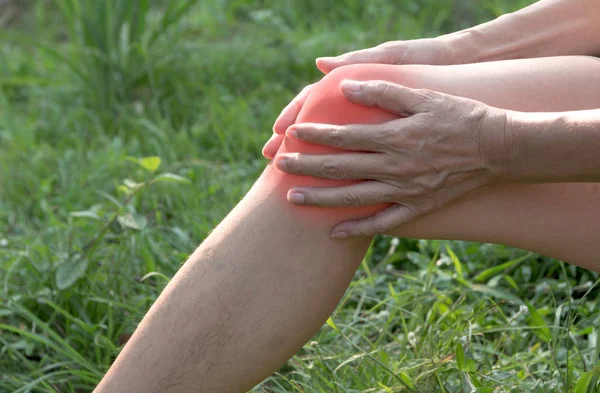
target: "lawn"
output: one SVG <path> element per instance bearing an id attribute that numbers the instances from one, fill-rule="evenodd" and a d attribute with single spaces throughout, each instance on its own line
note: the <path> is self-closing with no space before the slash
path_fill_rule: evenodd
<path id="1" fill-rule="evenodd" d="M 136 0 L 0 0 L 0 392 L 88 392 L 93 389 L 158 294 L 188 256 L 248 190 L 267 162 L 259 153 L 277 114 L 302 87 L 320 77 L 313 58 L 371 46 L 390 40 L 429 37 L 463 28 L 524 6 L 533 0 L 375 0 L 371 1 L 271 0 L 154 1 Z M 555 392 L 592 393 L 600 390 L 598 289 L 599 275 L 550 258 L 499 245 L 380 237 L 376 238 L 339 307 L 317 335 L 284 366 L 252 392 Z"/>

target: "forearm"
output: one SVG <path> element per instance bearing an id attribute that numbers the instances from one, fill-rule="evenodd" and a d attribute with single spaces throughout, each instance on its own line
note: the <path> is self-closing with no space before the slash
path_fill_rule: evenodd
<path id="1" fill-rule="evenodd" d="M 455 51 L 454 57 L 456 63 L 464 63 L 481 62 L 510 59 L 573 55 L 600 56 L 600 2 L 596 0 L 542 0 L 532 5 L 513 13 L 506 14 L 492 21 L 461 31 L 440 37 L 449 42 L 449 46 Z"/>
<path id="2" fill-rule="evenodd" d="M 503 171 L 502 180 L 511 182 L 528 183 L 587 182 L 600 182 L 600 109 L 591 110 L 553 113 L 526 113 L 509 111 L 507 114 L 506 131 L 503 137 L 504 153 Z"/>
<path id="3" fill-rule="evenodd" d="M 600 183 L 552 183 L 548 184 L 502 184 L 482 189 L 448 205 L 437 212 L 420 218 L 386 233 L 395 236 L 437 239 L 455 239 L 496 243 L 517 247 L 543 254 L 600 272 L 597 255 L 600 251 L 597 232 L 600 215 Z M 389 80 L 409 87 L 430 89 L 477 100 L 492 106 L 509 110 L 533 112 L 561 112 L 592 109 L 600 106 L 600 79 L 594 76 L 600 73 L 600 60 L 581 57 L 556 57 L 557 58 L 519 60 L 496 63 L 485 63 L 443 67 L 366 65 L 347 67 L 332 71 L 325 79 L 331 83 L 345 79 L 376 79 Z M 598 157 L 598 148 L 594 154 L 584 153 L 589 157 Z M 346 113 L 352 113 L 353 109 L 347 108 Z"/>

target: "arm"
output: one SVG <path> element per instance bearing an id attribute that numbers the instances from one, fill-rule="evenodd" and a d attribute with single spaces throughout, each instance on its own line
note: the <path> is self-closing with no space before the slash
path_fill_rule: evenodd
<path id="1" fill-rule="evenodd" d="M 326 74 L 339 67 L 355 64 L 418 64 L 439 65 L 464 64 L 512 59 L 575 55 L 600 55 L 600 2 L 596 0 L 542 0 L 532 5 L 513 13 L 504 15 L 492 21 L 457 32 L 433 38 L 410 40 L 391 41 L 371 48 L 350 52 L 336 57 L 325 57 L 317 59 L 317 67 Z M 269 159 L 273 158 L 283 139 L 283 134 L 288 127 L 293 124 L 309 93 L 311 87 L 306 87 L 282 112 L 275 123 L 273 129 L 276 134 L 264 145 L 263 154 Z"/>
<path id="2" fill-rule="evenodd" d="M 537 252 L 591 269 L 598 270 L 597 256 L 599 249 L 597 230 L 600 217 L 600 183 L 507 184 L 506 178 L 499 184 L 485 187 L 450 203 L 439 210 L 397 227 L 396 218 L 402 219 L 406 209 L 384 211 L 368 220 L 343 223 L 335 227 L 353 236 L 359 236 L 383 231 L 390 235 L 418 238 L 457 239 L 504 244 Z M 321 81 L 331 83 L 342 79 L 386 80 L 413 88 L 423 88 L 476 100 L 498 108 L 505 108 L 511 116 L 539 119 L 542 111 L 555 112 L 554 117 L 583 115 L 587 119 L 600 104 L 600 60 L 587 57 L 564 57 L 530 59 L 440 67 L 412 66 L 360 65 L 339 68 Z M 351 124 L 347 127 L 319 128 L 320 133 L 330 133 L 318 139 L 304 135 L 299 139 L 327 145 L 345 146 L 363 151 L 378 151 L 381 159 L 374 167 L 364 160 L 353 162 L 349 152 L 345 159 L 325 156 L 296 156 L 294 165 L 285 171 L 323 177 L 334 175 L 350 178 L 361 172 L 359 178 L 377 179 L 381 174 L 380 168 L 399 168 L 397 175 L 384 174 L 382 184 L 370 183 L 376 187 L 334 187 L 324 188 L 294 187 L 290 192 L 299 190 L 305 194 L 306 204 L 317 206 L 368 205 L 372 203 L 398 201 L 403 205 L 426 206 L 428 198 L 404 198 L 402 194 L 411 191 L 412 195 L 423 193 L 424 176 L 420 176 L 415 189 L 411 187 L 412 168 L 424 169 L 429 164 L 422 159 L 442 144 L 441 140 L 415 145 L 426 150 L 412 156 L 415 144 L 408 136 L 413 135 L 421 140 L 432 131 L 448 136 L 450 131 L 464 130 L 465 110 L 475 115 L 462 105 L 434 110 L 427 106 L 436 115 L 421 117 L 419 126 L 412 128 L 409 118 L 396 121 L 408 127 L 401 137 L 384 124 L 373 126 Z M 567 181 L 569 172 L 577 177 L 585 161 L 590 174 L 598 153 L 598 133 L 590 132 L 591 122 L 584 128 L 588 132 L 570 135 L 561 127 L 561 134 L 552 139 L 555 152 L 562 147 L 574 153 L 569 157 L 577 162 L 564 169 L 556 159 L 539 154 L 540 145 L 549 142 L 537 139 L 536 130 L 545 131 L 544 122 L 530 127 L 527 136 L 535 142 L 519 141 L 519 146 L 532 144 L 531 151 L 524 149 L 517 164 L 545 168 L 554 173 L 565 170 L 558 181 Z M 435 152 L 446 154 L 454 152 L 463 159 L 470 150 L 460 143 L 461 149 L 441 148 Z M 355 139 L 344 140 L 344 135 L 351 136 L 353 127 L 357 132 L 352 135 L 365 137 L 363 146 Z M 398 179 L 402 182 L 396 193 L 387 191 L 389 185 Z M 492 161 L 502 157 L 505 149 L 493 150 Z M 459 101 L 434 99 L 432 104 L 441 105 Z M 402 165 L 390 161 L 397 152 Z M 487 142 L 483 145 L 503 147 L 508 145 Z M 303 107 L 310 108 L 314 105 L 310 97 Z M 378 105 L 385 105 L 386 99 L 378 97 Z M 318 172 L 326 166 L 339 169 Z M 393 86 L 380 91 L 392 94 Z M 520 171 L 514 163 L 510 173 Z M 377 172 L 363 174 L 375 167 Z M 499 131 L 503 135 L 504 126 L 500 124 Z M 451 160 L 453 169 L 459 161 Z M 299 128 L 308 131 L 310 125 Z M 429 97 L 438 96 L 431 91 Z"/>
<path id="3" fill-rule="evenodd" d="M 510 140 L 510 146 L 504 159 L 506 180 L 511 182 L 526 183 L 589 182 L 600 182 L 600 109 L 592 110 L 555 113 L 536 113 L 508 112 L 507 119 L 506 135 Z"/>
<path id="4" fill-rule="evenodd" d="M 468 63 L 510 59 L 573 55 L 600 55 L 600 2 L 596 0 L 542 0 L 530 6 L 515 12 L 503 15 L 492 21 L 461 31 L 440 37 L 449 43 L 449 47 L 453 50 L 455 63 Z"/>

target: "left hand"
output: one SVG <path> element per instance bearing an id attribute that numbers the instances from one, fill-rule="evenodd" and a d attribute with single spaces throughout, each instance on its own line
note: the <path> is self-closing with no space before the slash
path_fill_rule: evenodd
<path id="1" fill-rule="evenodd" d="M 298 187 L 288 191 L 288 201 L 295 203 L 327 207 L 342 207 L 372 205 L 382 203 L 395 203 L 391 207 L 365 219 L 344 222 L 333 229 L 331 237 L 368 236 L 386 232 L 418 217 L 434 212 L 450 202 L 478 188 L 499 180 L 503 171 L 501 158 L 505 153 L 505 133 L 506 111 L 472 100 L 428 90 L 412 89 L 386 81 L 370 81 L 366 82 L 346 81 L 342 84 L 342 91 L 349 100 L 358 104 L 380 108 L 404 117 L 384 123 L 373 125 L 354 125 L 294 124 L 286 132 L 286 136 L 305 142 L 329 146 L 348 151 L 340 154 L 320 155 L 289 153 L 280 155 L 275 162 L 277 168 L 288 173 L 340 180 L 370 180 L 349 186 L 325 188 Z"/>

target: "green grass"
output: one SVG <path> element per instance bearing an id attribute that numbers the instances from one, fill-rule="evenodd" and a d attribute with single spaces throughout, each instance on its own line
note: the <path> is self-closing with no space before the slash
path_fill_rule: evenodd
<path id="1" fill-rule="evenodd" d="M 491 0 L 472 2 L 478 6 L 457 8 L 451 0 L 403 1 L 322 1 L 232 0 L 208 1 L 42 0 L 30 2 L 19 20 L 0 32 L 0 369 L 0 392 L 88 392 L 101 379 L 124 340 L 189 253 L 243 196 L 266 163 L 259 154 L 276 114 L 302 86 L 319 77 L 313 58 L 370 46 L 392 39 L 432 36 L 476 23 L 532 2 Z M 598 274 L 530 253 L 502 246 L 379 237 L 374 243 L 332 320 L 282 369 L 253 391 L 265 392 L 598 392 L 599 352 Z"/>

